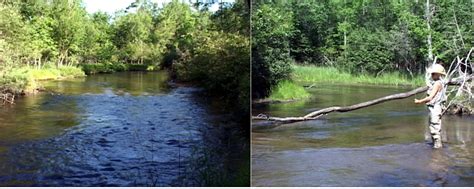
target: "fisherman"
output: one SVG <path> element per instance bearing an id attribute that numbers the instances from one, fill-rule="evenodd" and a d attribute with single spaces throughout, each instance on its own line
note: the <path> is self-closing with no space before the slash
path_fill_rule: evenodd
<path id="1" fill-rule="evenodd" d="M 416 99 L 413 101 L 417 104 L 421 104 L 425 103 L 427 105 L 429 112 L 429 128 L 431 136 L 433 143 L 433 148 L 437 149 L 442 147 L 441 134 L 441 120 L 442 114 L 444 107 L 444 103 L 446 100 L 446 94 L 445 96 L 446 91 L 444 83 L 444 77 L 447 75 L 443 66 L 439 64 L 435 64 L 427 71 L 431 74 L 431 78 L 428 87 L 429 87 L 427 92 L 428 96 L 422 99 Z"/>

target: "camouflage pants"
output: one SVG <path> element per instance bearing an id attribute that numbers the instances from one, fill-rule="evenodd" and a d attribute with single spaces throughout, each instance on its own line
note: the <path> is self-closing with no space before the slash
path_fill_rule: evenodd
<path id="1" fill-rule="evenodd" d="M 428 106 L 429 112 L 429 129 L 432 139 L 441 139 L 441 120 L 443 108 L 441 104 L 434 104 L 436 105 L 432 105 Z"/>

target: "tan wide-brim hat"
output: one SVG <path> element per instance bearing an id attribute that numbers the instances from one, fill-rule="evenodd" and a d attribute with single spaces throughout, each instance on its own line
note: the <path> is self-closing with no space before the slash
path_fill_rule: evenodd
<path id="1" fill-rule="evenodd" d="M 445 70 L 443 66 L 439 64 L 435 64 L 429 69 L 429 73 L 436 73 L 444 75 L 446 75 L 446 74 Z"/>

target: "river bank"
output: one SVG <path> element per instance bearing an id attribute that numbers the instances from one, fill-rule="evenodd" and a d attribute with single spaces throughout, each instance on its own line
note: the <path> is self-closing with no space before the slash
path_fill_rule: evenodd
<path id="1" fill-rule="evenodd" d="M 281 81 L 278 85 L 274 87 L 268 99 L 260 99 L 256 101 L 272 102 L 293 101 L 310 98 L 309 95 L 304 86 L 311 88 L 319 84 L 351 85 L 379 85 L 395 87 L 400 87 L 413 86 L 411 87 L 421 86 L 425 84 L 423 76 L 415 76 L 412 78 L 401 74 L 397 72 L 382 73 L 378 75 L 370 75 L 366 74 L 354 75 L 337 69 L 333 67 L 321 67 L 309 65 L 304 65 L 292 64 L 292 71 L 290 80 Z"/>
<path id="2" fill-rule="evenodd" d="M 36 93 L 42 90 L 43 87 L 40 82 L 50 80 L 61 80 L 82 77 L 89 75 L 130 71 L 154 71 L 158 69 L 154 66 L 150 65 L 140 65 L 136 64 L 134 65 L 118 63 L 117 64 L 105 63 L 98 63 L 96 64 L 81 64 L 78 66 L 62 66 L 58 67 L 52 66 L 48 66 L 40 68 L 26 67 L 13 68 L 0 72 L 0 92 L 6 97 L 22 96 Z M 8 99 L 2 99 L 11 103 Z"/>
<path id="3" fill-rule="evenodd" d="M 13 68 L 0 72 L 0 88 L 4 91 L 11 94 L 15 95 L 19 95 L 32 94 L 37 92 L 41 87 L 38 81 L 51 80 L 59 80 L 71 78 L 82 77 L 86 76 L 84 72 L 81 68 L 73 66 L 62 66 L 58 68 L 54 67 L 35 69 L 37 68 L 27 67 Z"/>
<path id="4" fill-rule="evenodd" d="M 376 85 L 399 86 L 420 86 L 425 84 L 424 76 L 416 76 L 410 77 L 402 74 L 398 72 L 391 72 L 381 73 L 376 75 L 372 75 L 361 73 L 358 75 L 351 74 L 333 67 L 322 67 L 307 65 L 296 65 L 296 64 L 292 66 L 293 70 L 292 75 L 292 79 L 297 82 L 306 83 L 322 83 L 322 82 L 331 84 L 331 83 L 363 85 Z"/>

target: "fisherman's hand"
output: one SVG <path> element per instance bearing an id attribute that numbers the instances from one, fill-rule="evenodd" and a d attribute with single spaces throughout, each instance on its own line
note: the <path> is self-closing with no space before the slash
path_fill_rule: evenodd
<path id="1" fill-rule="evenodd" d="M 418 99 L 415 99 L 414 102 L 415 104 L 419 104 L 423 103 L 423 101 Z"/>

